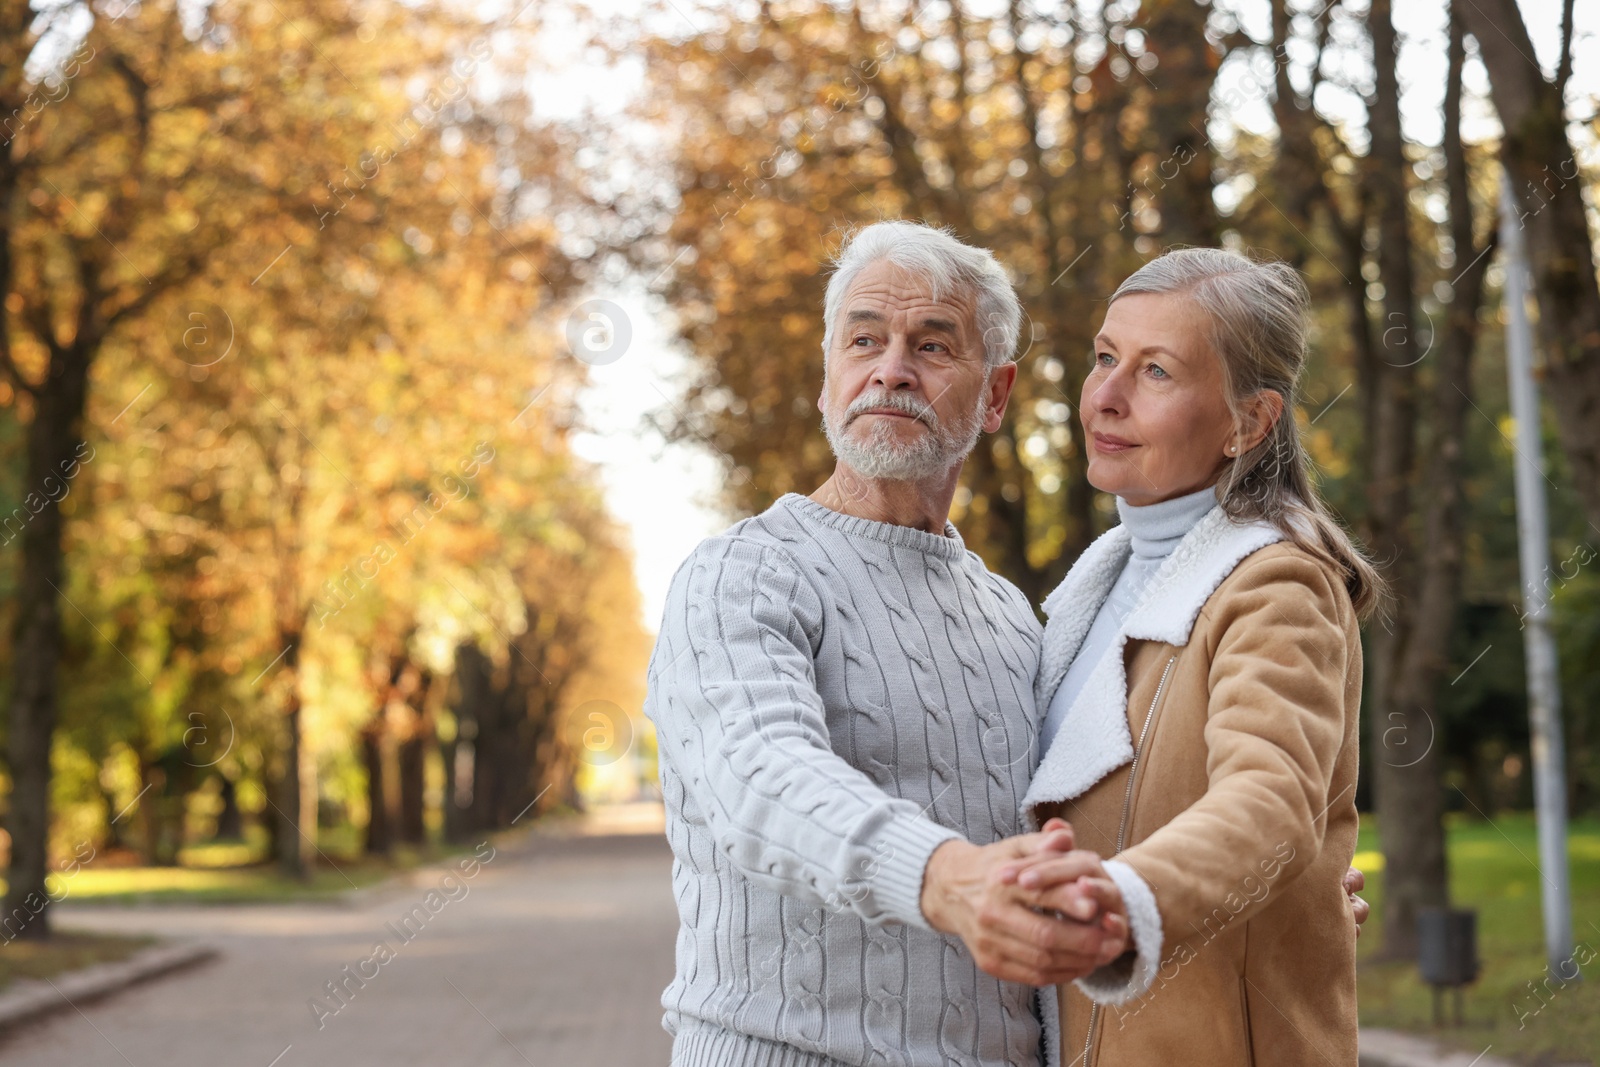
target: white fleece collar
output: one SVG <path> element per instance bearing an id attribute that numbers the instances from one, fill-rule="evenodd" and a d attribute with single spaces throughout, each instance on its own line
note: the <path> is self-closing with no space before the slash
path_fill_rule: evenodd
<path id="1" fill-rule="evenodd" d="M 1029 819 L 1037 805 L 1075 798 L 1134 756 L 1127 716 L 1127 682 L 1123 648 L 1129 640 L 1149 640 L 1180 647 L 1186 645 L 1197 616 L 1209 598 L 1243 558 L 1285 537 L 1276 527 L 1262 522 L 1238 524 L 1218 506 L 1201 519 L 1163 562 L 1073 702 L 1030 785 L 1022 806 Z M 1046 624 L 1036 689 L 1037 707 L 1046 709 L 1126 563 L 1132 537 L 1119 525 L 1097 539 L 1082 555 L 1059 586 L 1045 599 Z"/>

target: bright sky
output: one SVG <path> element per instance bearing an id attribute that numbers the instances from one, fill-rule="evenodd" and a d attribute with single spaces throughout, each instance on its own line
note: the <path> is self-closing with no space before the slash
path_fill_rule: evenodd
<path id="1" fill-rule="evenodd" d="M 631 530 L 646 623 L 654 631 L 673 571 L 700 540 L 726 526 L 708 502 L 721 471 L 705 448 L 694 444 L 667 446 L 648 424 L 650 414 L 665 411 L 680 399 L 687 361 L 673 340 L 670 310 L 647 291 L 651 279 L 640 279 L 590 295 L 612 301 L 625 314 L 632 336 L 625 353 L 614 362 L 594 367 L 580 406 L 590 429 L 575 441 L 580 454 L 601 466 L 611 512 Z M 584 57 L 557 10 L 546 8 L 540 38 L 554 65 L 553 72 L 533 78 L 534 95 L 544 115 L 571 119 L 589 110 L 613 116 L 624 109 L 643 81 L 637 64 L 602 65 L 593 57 Z M 1403 120 L 1408 138 L 1431 145 L 1439 142 L 1445 69 L 1444 0 L 1407 0 L 1394 5 L 1403 48 L 1400 60 Z M 1578 3 L 1575 65 L 1571 91 L 1580 114 L 1592 115 L 1600 98 L 1600 4 Z M 1541 64 L 1552 72 L 1559 43 L 1560 0 L 1520 0 Z M 1226 138 L 1228 122 L 1256 130 L 1271 128 L 1266 102 L 1257 101 L 1228 116 L 1213 116 L 1212 136 Z M 1218 7 L 1233 11 L 1258 40 L 1267 37 L 1263 0 L 1218 0 Z M 1496 135 L 1498 129 L 1491 107 L 1476 104 L 1468 140 Z M 1360 115 L 1356 101 L 1333 94 L 1317 103 L 1337 115 Z M 1220 80 L 1219 94 L 1250 77 L 1230 64 Z M 1468 88 L 1480 94 L 1487 93 L 1487 75 L 1474 63 Z M 627 0 L 609 0 L 593 5 L 607 12 L 627 13 Z M 1582 146 L 1588 164 L 1599 162 L 1593 144 Z"/>
<path id="2" fill-rule="evenodd" d="M 669 320 L 656 297 L 646 295 L 640 285 L 610 298 L 628 317 L 634 334 L 626 353 L 614 363 L 594 367 L 579 406 L 590 430 L 575 437 L 575 451 L 599 465 L 611 514 L 630 529 L 645 622 L 655 632 L 673 572 L 698 542 L 728 526 L 709 501 L 721 473 L 709 448 L 696 444 L 667 445 L 648 423 L 651 413 L 666 412 L 681 398 L 686 359 L 673 343 Z"/>

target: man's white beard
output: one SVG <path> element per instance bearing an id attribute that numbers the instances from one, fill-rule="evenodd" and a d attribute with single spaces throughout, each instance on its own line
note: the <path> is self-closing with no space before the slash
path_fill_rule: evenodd
<path id="1" fill-rule="evenodd" d="M 969 417 L 954 426 L 941 425 L 931 406 L 901 393 L 878 390 L 860 395 L 845 411 L 839 429 L 824 412 L 823 429 L 835 456 L 862 477 L 899 481 L 920 481 L 945 474 L 968 455 L 977 443 L 987 405 L 987 387 L 983 388 Z M 929 429 L 910 442 L 897 441 L 894 427 L 885 421 L 874 422 L 865 441 L 850 434 L 848 428 L 855 415 L 876 408 L 886 408 L 914 416 Z"/>

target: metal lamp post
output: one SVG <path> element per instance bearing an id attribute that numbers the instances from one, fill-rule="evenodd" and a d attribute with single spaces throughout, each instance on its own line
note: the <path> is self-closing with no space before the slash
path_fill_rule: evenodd
<path id="1" fill-rule="evenodd" d="M 1548 968 L 1553 976 L 1566 982 L 1573 942 L 1567 850 L 1565 769 L 1557 653 L 1551 626 L 1548 583 L 1550 559 L 1538 392 L 1533 370 L 1533 341 L 1526 304 L 1530 288 L 1522 219 L 1507 170 L 1501 188 L 1500 242 L 1505 259 L 1506 348 L 1511 410 L 1515 425 L 1515 494 L 1520 566 L 1524 600 L 1524 634 L 1543 913 Z"/>

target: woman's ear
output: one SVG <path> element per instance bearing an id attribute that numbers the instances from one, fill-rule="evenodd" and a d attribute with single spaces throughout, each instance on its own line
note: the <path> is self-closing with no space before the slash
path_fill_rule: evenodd
<path id="1" fill-rule="evenodd" d="M 1281 393 L 1270 389 L 1262 389 L 1255 394 L 1239 417 L 1238 432 L 1235 441 L 1230 443 L 1230 456 L 1236 457 L 1244 455 L 1259 445 L 1272 431 L 1280 418 L 1284 417 L 1285 402 Z"/>

